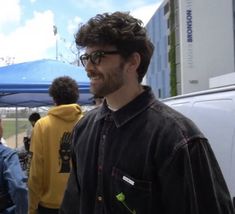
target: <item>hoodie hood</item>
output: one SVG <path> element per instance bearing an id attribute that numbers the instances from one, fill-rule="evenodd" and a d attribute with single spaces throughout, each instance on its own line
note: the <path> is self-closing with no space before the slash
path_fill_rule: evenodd
<path id="1" fill-rule="evenodd" d="M 79 120 L 83 115 L 81 108 L 78 104 L 67 104 L 65 105 L 61 105 L 53 107 L 48 111 L 48 115 L 50 115 L 58 118 L 62 120 L 70 122 Z"/>

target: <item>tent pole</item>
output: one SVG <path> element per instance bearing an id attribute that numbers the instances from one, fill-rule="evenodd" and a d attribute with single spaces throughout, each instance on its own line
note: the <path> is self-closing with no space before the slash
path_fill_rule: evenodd
<path id="1" fill-rule="evenodd" d="M 16 132 L 16 136 L 15 134 L 16 138 L 16 142 L 15 140 L 16 143 L 15 146 L 17 149 L 18 145 L 18 107 L 16 107 L 16 124 L 15 122 L 16 126 L 16 130 L 15 128 Z"/>

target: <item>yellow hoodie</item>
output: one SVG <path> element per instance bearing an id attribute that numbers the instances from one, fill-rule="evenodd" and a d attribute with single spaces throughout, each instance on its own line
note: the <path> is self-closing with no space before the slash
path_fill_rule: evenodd
<path id="1" fill-rule="evenodd" d="M 71 134 L 74 126 L 83 116 L 80 106 L 76 104 L 70 104 L 66 105 L 61 105 L 51 108 L 46 116 L 37 121 L 34 127 L 31 140 L 30 151 L 32 153 L 28 183 L 29 189 L 29 214 L 35 214 L 39 204 L 42 206 L 47 208 L 58 209 L 60 206 L 69 175 L 71 165 L 70 156 Z"/>

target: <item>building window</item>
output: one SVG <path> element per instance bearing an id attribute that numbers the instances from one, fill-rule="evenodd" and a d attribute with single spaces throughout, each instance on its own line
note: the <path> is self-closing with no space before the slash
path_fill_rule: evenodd
<path id="1" fill-rule="evenodd" d="M 168 17 L 167 22 L 167 29 L 171 28 L 170 27 L 170 19 Z"/>
<path id="2" fill-rule="evenodd" d="M 167 5 L 164 6 L 164 15 L 166 15 L 169 11 L 169 2 L 165 4 Z"/>
<path id="3" fill-rule="evenodd" d="M 176 77 L 177 83 L 181 82 L 181 64 L 177 64 L 176 67 Z"/>
<path id="4" fill-rule="evenodd" d="M 175 54 L 176 60 L 175 58 L 176 64 L 180 63 L 180 47 L 181 46 L 177 45 L 175 51 L 176 56 Z"/>
<path id="5" fill-rule="evenodd" d="M 175 26 L 179 26 L 179 11 L 177 10 L 175 10 Z"/>
<path id="6" fill-rule="evenodd" d="M 176 11 L 178 8 L 178 4 L 179 4 L 178 0 L 175 0 L 174 4 L 175 8 Z"/>
<path id="7" fill-rule="evenodd" d="M 170 40 L 171 42 L 171 38 L 169 34 L 168 36 L 168 45 L 172 44 L 171 43 Z"/>
<path id="8" fill-rule="evenodd" d="M 199 81 L 197 80 L 190 80 L 188 81 L 192 84 L 198 84 Z"/>
<path id="9" fill-rule="evenodd" d="M 161 94 L 161 89 L 158 89 L 158 96 L 160 99 L 162 95 Z"/>
<path id="10" fill-rule="evenodd" d="M 175 44 L 178 45 L 180 44 L 180 37 L 179 39 L 180 35 L 179 33 L 179 29 L 180 28 L 176 27 L 175 32 Z"/>

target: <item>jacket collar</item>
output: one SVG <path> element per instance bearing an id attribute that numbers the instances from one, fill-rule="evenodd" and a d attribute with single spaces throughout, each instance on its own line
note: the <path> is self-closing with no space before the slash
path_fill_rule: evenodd
<path id="1" fill-rule="evenodd" d="M 106 101 L 104 101 L 102 106 L 99 109 L 96 116 L 95 121 L 96 121 L 100 120 L 104 118 L 108 115 L 111 115 L 117 127 L 120 127 L 126 123 L 130 120 L 135 117 L 146 109 L 155 101 L 155 97 L 150 87 L 148 86 L 143 86 L 144 88 L 144 92 L 139 95 L 134 99 L 126 105 L 124 106 L 120 109 L 114 112 L 111 111 L 108 107 Z"/>

